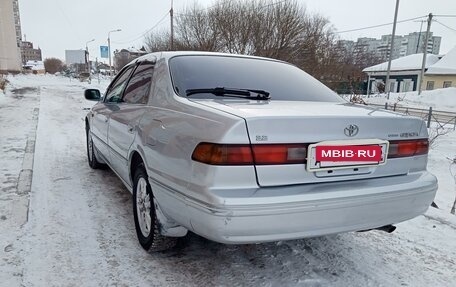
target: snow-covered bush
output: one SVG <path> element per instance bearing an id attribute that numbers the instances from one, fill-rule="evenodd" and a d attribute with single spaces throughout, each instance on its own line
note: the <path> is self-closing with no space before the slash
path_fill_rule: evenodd
<path id="1" fill-rule="evenodd" d="M 1 74 L 0 77 L 0 92 L 3 92 L 5 90 L 7 82 L 8 82 Z"/>

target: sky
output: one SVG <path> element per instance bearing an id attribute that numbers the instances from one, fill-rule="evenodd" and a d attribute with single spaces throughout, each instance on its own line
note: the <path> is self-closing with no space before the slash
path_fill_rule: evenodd
<path id="1" fill-rule="evenodd" d="M 111 50 L 130 47 L 141 48 L 143 41 L 141 35 L 152 27 L 157 26 L 153 29 L 170 29 L 169 16 L 165 16 L 171 7 L 171 0 L 131 0 L 127 1 L 113 0 L 19 0 L 22 28 L 22 33 L 26 35 L 26 39 L 42 49 L 43 58 L 56 57 L 64 60 L 66 50 L 85 49 L 86 43 L 91 40 L 96 40 L 88 44 L 91 59 L 100 58 L 99 45 L 107 45 L 108 31 L 119 29 L 123 31 L 111 33 Z M 337 31 L 343 31 L 381 24 L 393 22 L 396 0 L 297 0 L 306 8 L 308 12 L 321 14 L 329 19 Z M 430 13 L 437 15 L 456 15 L 456 0 L 400 0 L 398 20 L 408 19 L 426 15 Z M 444 54 L 456 45 L 456 17 L 435 17 L 440 23 L 433 22 L 431 30 L 435 36 L 442 36 L 440 53 Z M 355 40 L 359 37 L 369 37 L 378 38 L 385 34 L 392 34 L 392 25 L 383 27 L 339 34 L 340 39 Z M 419 22 L 411 21 L 397 24 L 396 35 L 402 35 L 421 30 Z M 178 13 L 188 6 L 193 5 L 194 1 L 174 0 L 174 12 Z M 203 7 L 209 7 L 214 4 L 214 0 L 198 0 L 199 5 Z M 442 23 L 451 28 L 444 27 Z M 426 29 L 425 23 L 422 30 Z"/>

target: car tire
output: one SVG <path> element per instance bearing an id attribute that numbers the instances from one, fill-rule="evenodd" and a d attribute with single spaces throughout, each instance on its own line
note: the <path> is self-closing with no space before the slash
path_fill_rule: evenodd
<path id="1" fill-rule="evenodd" d="M 153 194 L 150 185 L 148 181 L 148 177 L 143 164 L 141 164 L 135 169 L 133 187 L 133 210 L 136 232 L 140 244 L 146 251 L 151 252 L 164 251 L 175 246 L 177 242 L 177 238 L 164 236 L 160 234 L 159 225 L 156 215 Z"/>
<path id="2" fill-rule="evenodd" d="M 89 166 L 93 169 L 98 169 L 104 166 L 103 165 L 99 162 L 98 161 L 95 154 L 95 146 L 94 148 L 92 137 L 90 133 L 90 128 L 88 125 L 86 128 L 86 141 L 87 151 L 87 155 Z"/>

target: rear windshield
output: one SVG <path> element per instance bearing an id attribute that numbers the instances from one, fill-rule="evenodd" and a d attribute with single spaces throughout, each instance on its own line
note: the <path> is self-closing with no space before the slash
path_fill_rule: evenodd
<path id="1" fill-rule="evenodd" d="M 238 57 L 198 55 L 193 55 L 189 56 L 177 56 L 170 59 L 169 64 L 174 88 L 177 94 L 186 98 L 186 91 L 190 89 L 209 89 L 220 87 L 238 89 L 247 89 L 264 90 L 270 93 L 271 100 L 292 101 L 344 102 L 338 95 L 307 73 L 292 65 L 271 60 Z M 193 98 L 216 98 L 216 96 L 209 93 L 202 94 L 194 94 L 189 97 Z"/>

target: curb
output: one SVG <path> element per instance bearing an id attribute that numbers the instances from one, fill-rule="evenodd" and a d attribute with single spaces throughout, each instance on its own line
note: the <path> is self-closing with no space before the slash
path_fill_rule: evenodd
<path id="1" fill-rule="evenodd" d="M 23 160 L 21 169 L 18 180 L 17 185 L 16 194 L 19 196 L 13 200 L 13 217 L 15 222 L 20 226 L 22 226 L 28 222 L 29 204 L 30 200 L 29 195 L 31 191 L 33 172 L 34 155 L 35 151 L 36 133 L 38 125 L 39 112 L 39 108 L 35 108 L 33 111 L 33 115 L 32 120 L 34 121 L 34 125 L 28 136 Z"/>

